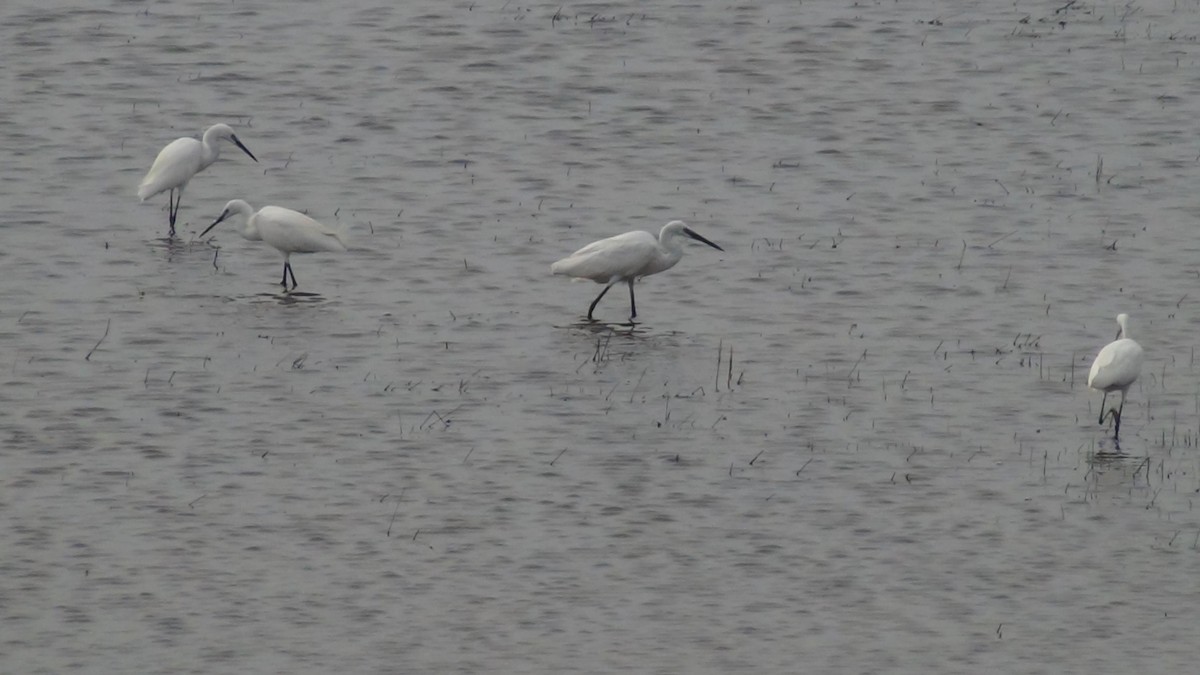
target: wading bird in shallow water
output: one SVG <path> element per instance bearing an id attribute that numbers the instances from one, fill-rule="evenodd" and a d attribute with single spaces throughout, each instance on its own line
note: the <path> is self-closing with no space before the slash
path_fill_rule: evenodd
<path id="1" fill-rule="evenodd" d="M 229 140 L 257 162 L 256 158 L 238 138 L 231 127 L 225 124 L 215 124 L 205 131 L 201 141 L 188 137 L 179 138 L 164 147 L 159 153 L 138 189 L 138 198 L 143 201 L 164 191 L 169 191 L 169 236 L 174 237 L 177 216 L 182 194 L 188 183 L 195 175 L 215 162 L 219 156 L 221 140 Z"/>
<path id="2" fill-rule="evenodd" d="M 722 248 L 693 231 L 682 221 L 674 220 L 664 226 L 658 237 L 646 231 L 633 231 L 594 242 L 551 265 L 551 273 L 588 280 L 607 285 L 590 305 L 587 318 L 592 321 L 595 307 L 612 286 L 621 281 L 628 282 L 631 302 L 631 320 L 637 316 L 634 288 L 635 279 L 659 273 L 669 269 L 679 262 L 683 254 L 681 236 L 686 236 L 723 252 Z"/>
<path id="3" fill-rule="evenodd" d="M 1111 411 L 1115 422 L 1114 439 L 1118 438 L 1122 412 L 1127 390 L 1139 376 L 1144 357 L 1143 348 L 1130 337 L 1128 326 L 1129 316 L 1123 313 L 1118 315 L 1117 320 L 1120 327 L 1116 340 L 1103 347 L 1092 364 L 1088 378 L 1088 387 L 1105 392 L 1102 401 L 1099 423 L 1103 424 L 1107 414 Z M 1106 412 L 1105 407 L 1107 393 L 1118 390 L 1122 393 L 1119 407 Z"/>
<path id="4" fill-rule="evenodd" d="M 240 234 L 247 240 L 264 242 L 278 250 L 284 255 L 283 288 L 288 291 L 287 278 L 291 275 L 293 291 L 298 285 L 290 264 L 291 253 L 341 252 L 346 250 L 344 234 L 294 210 L 276 206 L 265 206 L 256 212 L 245 200 L 236 199 L 228 202 L 222 213 L 200 236 L 204 236 L 218 224 L 232 216 L 245 217 L 245 224 Z"/>

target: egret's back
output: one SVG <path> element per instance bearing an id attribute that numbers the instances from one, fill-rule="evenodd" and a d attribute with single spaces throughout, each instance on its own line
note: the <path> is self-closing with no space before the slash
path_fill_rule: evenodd
<path id="1" fill-rule="evenodd" d="M 268 244 L 286 253 L 339 252 L 346 250 L 344 232 L 327 226 L 297 211 L 277 206 L 265 206 L 254 217 L 254 225 L 262 239 Z"/>
<path id="2" fill-rule="evenodd" d="M 150 169 L 139 186 L 138 197 L 143 201 L 163 191 L 185 185 L 192 176 L 203 168 L 201 164 L 202 160 L 201 143 L 193 138 L 179 138 L 164 147 L 157 156 Z"/>
<path id="3" fill-rule="evenodd" d="M 643 269 L 658 255 L 658 240 L 654 235 L 643 231 L 633 231 L 594 242 L 580 249 L 574 253 L 552 264 L 551 273 L 589 280 L 605 284 L 641 275 Z"/>
<path id="4" fill-rule="evenodd" d="M 1097 390 L 1108 391 L 1127 388 L 1136 380 L 1140 373 L 1144 357 L 1143 349 L 1135 340 L 1123 338 L 1106 345 L 1099 353 L 1093 363 L 1089 373 L 1088 386 Z"/>

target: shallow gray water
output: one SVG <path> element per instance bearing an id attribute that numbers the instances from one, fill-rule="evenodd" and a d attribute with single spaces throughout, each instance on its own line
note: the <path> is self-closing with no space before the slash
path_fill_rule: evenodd
<path id="1" fill-rule="evenodd" d="M 933 3 L 629 4 L 116 2 L 86 10 L 20 0 L 0 10 L 3 247 L 0 251 L 0 542 L 0 671 L 25 673 L 150 672 L 1186 672 L 1193 669 L 1200 614 L 1198 341 L 1199 3 Z M 728 252 L 690 245 L 678 267 L 639 285 L 639 322 L 631 328 L 622 287 L 601 301 L 594 326 L 580 322 L 598 287 L 549 276 L 548 264 L 592 240 L 681 217 Z M 232 197 L 292 207 L 350 229 L 351 251 L 292 258 L 303 296 L 278 295 L 279 255 L 226 229 L 201 242 L 195 237 Z M 229 147 L 184 193 L 179 242 L 166 243 L 166 196 L 139 204 L 133 192 L 159 147 L 221 120 L 234 125 L 260 164 Z M 1124 310 L 1149 357 L 1127 405 L 1120 449 L 1096 422 L 1100 396 L 1085 389 L 1086 369 Z"/>

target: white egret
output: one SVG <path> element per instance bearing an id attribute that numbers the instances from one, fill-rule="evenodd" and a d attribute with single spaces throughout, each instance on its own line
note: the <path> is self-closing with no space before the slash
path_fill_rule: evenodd
<path id="1" fill-rule="evenodd" d="M 1104 408 L 1108 392 L 1120 390 L 1121 400 L 1119 407 L 1112 410 L 1115 422 L 1114 438 L 1118 438 L 1122 412 L 1127 390 L 1139 376 L 1144 358 L 1143 348 L 1130 337 L 1128 325 L 1129 316 L 1121 312 L 1116 319 L 1120 327 L 1116 340 L 1104 346 L 1098 354 L 1091 367 L 1088 378 L 1088 387 L 1105 392 L 1102 401 L 1099 423 L 1103 424 L 1107 413 Z"/>
<path id="2" fill-rule="evenodd" d="M 187 137 L 179 138 L 165 146 L 159 153 L 138 189 L 138 197 L 142 201 L 169 189 L 169 214 L 170 236 L 174 236 L 177 215 L 182 194 L 188 183 L 195 175 L 215 162 L 219 155 L 221 140 L 229 140 L 257 162 L 256 157 L 238 138 L 228 125 L 219 123 L 209 127 L 203 134 L 202 141 Z"/>
<path id="3" fill-rule="evenodd" d="M 287 275 L 291 274 L 293 291 L 298 285 L 290 264 L 291 253 L 341 252 L 346 250 L 344 234 L 294 210 L 276 206 L 265 206 L 256 212 L 245 200 L 235 199 L 227 203 L 222 213 L 200 236 L 204 236 L 218 224 L 232 216 L 245 217 L 245 225 L 240 234 L 247 240 L 264 242 L 283 253 L 285 259 L 282 285 L 287 292 Z"/>
<path id="4" fill-rule="evenodd" d="M 607 285 L 589 306 L 588 320 L 592 320 L 595 307 L 612 286 L 621 281 L 628 282 L 631 302 L 631 320 L 637 316 L 634 289 L 635 279 L 665 271 L 677 264 L 683 255 L 680 235 L 689 237 L 719 250 L 724 249 L 690 229 L 683 221 L 674 220 L 664 226 L 658 237 L 646 231 L 633 231 L 594 242 L 551 265 L 551 273 L 590 280 Z"/>

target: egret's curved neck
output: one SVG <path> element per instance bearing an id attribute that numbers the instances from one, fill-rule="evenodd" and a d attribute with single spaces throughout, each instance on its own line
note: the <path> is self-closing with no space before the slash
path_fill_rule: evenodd
<path id="1" fill-rule="evenodd" d="M 257 225 L 255 215 L 251 215 L 245 218 L 245 224 L 241 234 L 245 239 L 253 241 L 260 241 L 262 238 Z"/>
<path id="2" fill-rule="evenodd" d="M 673 263 L 678 261 L 683 256 L 683 249 L 682 242 L 676 237 L 672 237 L 659 243 L 659 252 L 660 258 L 670 261 Z"/>
<path id="3" fill-rule="evenodd" d="M 203 167 L 209 166 L 218 158 L 220 151 L 220 139 L 215 131 L 211 129 L 205 132 L 201 142 L 201 160 Z"/>
<path id="4" fill-rule="evenodd" d="M 1132 339 L 1129 331 L 1128 324 L 1128 320 L 1123 320 L 1119 322 L 1120 330 L 1120 339 Z"/>
<path id="5" fill-rule="evenodd" d="M 646 274 L 652 274 L 664 271 L 671 268 L 681 260 L 683 253 L 683 249 L 681 243 L 677 237 L 669 236 L 660 240 L 657 247 L 656 258 L 653 262 L 646 267 Z"/>

